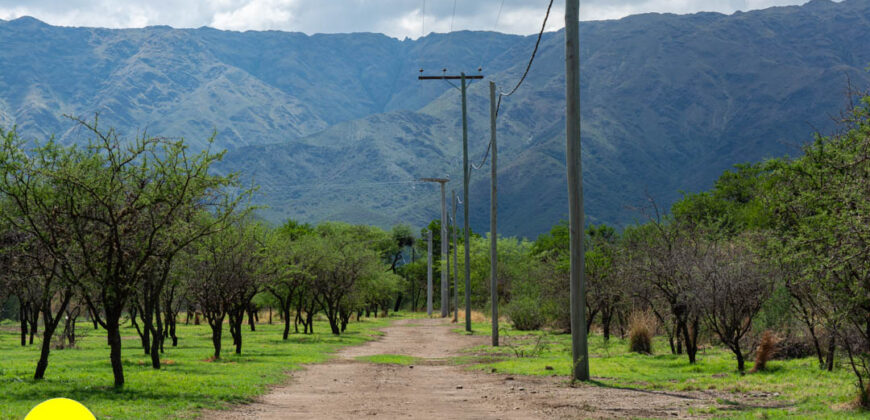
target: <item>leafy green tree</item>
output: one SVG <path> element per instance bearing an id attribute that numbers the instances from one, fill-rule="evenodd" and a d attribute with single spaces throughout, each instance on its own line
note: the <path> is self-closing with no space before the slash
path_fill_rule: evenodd
<path id="1" fill-rule="evenodd" d="M 60 276 L 79 290 L 96 321 L 106 330 L 115 387 L 122 387 L 124 382 L 121 348 L 120 319 L 146 274 L 160 257 L 172 254 L 213 229 L 207 224 L 180 236 L 178 227 L 186 215 L 202 211 L 211 212 L 220 221 L 237 205 L 237 199 L 228 195 L 227 188 L 235 184 L 233 178 L 209 174 L 209 167 L 223 156 L 206 150 L 192 156 L 182 141 L 143 136 L 123 142 L 114 130 L 102 130 L 96 118 L 93 122 L 76 120 L 84 131 L 92 137 L 84 147 L 64 147 L 53 141 L 26 149 L 25 143 L 12 134 L 3 133 L 0 148 L 0 192 L 11 199 L 20 218 L 6 217 L 6 221 L 32 237 L 55 259 Z"/>
<path id="2" fill-rule="evenodd" d="M 332 333 L 338 336 L 345 329 L 354 308 L 351 304 L 358 295 L 358 288 L 373 276 L 378 276 L 388 269 L 382 261 L 381 245 L 389 240 L 389 235 L 380 229 L 364 226 L 339 223 L 324 223 L 316 227 L 315 234 L 303 237 L 300 241 L 300 255 L 302 263 L 312 276 L 312 287 L 316 301 L 326 314 Z"/>
<path id="3" fill-rule="evenodd" d="M 832 137 L 818 137 L 804 148 L 804 156 L 794 160 L 773 162 L 770 166 L 773 180 L 765 198 L 775 217 L 774 231 L 781 243 L 782 257 L 786 265 L 796 267 L 797 278 L 790 285 L 796 296 L 820 315 L 825 325 L 840 343 L 856 376 L 861 405 L 870 408 L 870 263 L 870 217 L 870 109 L 870 96 L 863 96 L 843 116 L 841 133 Z"/>

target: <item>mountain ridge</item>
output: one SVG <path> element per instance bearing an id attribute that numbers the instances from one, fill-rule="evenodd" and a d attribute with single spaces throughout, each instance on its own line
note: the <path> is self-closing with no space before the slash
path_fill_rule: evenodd
<path id="1" fill-rule="evenodd" d="M 421 66 L 429 74 L 482 66 L 486 79 L 469 87 L 471 161 L 479 162 L 489 137 L 487 79 L 496 81 L 501 89 L 511 88 L 525 67 L 535 37 L 466 31 L 401 40 L 380 34 L 317 34 L 155 27 L 121 30 L 59 27 L 18 19 L 0 25 L 0 72 L 0 125 L 16 125 L 26 138 L 45 138 L 54 133 L 63 141 L 79 141 L 61 114 L 88 116 L 100 111 L 101 122 L 131 134 L 146 127 L 151 134 L 186 138 L 196 148 L 217 129 L 217 146 L 230 150 L 217 171 L 239 171 L 263 186 L 256 202 L 272 206 L 261 213 L 276 223 L 289 216 L 309 222 L 333 219 L 387 226 L 402 221 L 420 226 L 441 213 L 435 187 L 410 182 L 419 177 L 451 175 L 451 189 L 461 184 L 459 94 L 446 83 L 416 81 Z M 628 208 L 642 205 L 649 194 L 665 207 L 684 191 L 707 188 L 719 173 L 733 164 L 800 152 L 793 144 L 811 137 L 813 126 L 824 132 L 833 126 L 826 116 L 842 108 L 847 77 L 857 86 L 870 86 L 870 54 L 860 41 L 870 36 L 870 3 L 850 0 L 730 14 L 702 13 L 689 15 L 647 14 L 606 21 L 581 22 L 581 78 L 587 221 L 622 225 L 642 216 Z M 564 72 L 562 31 L 545 33 L 529 78 L 515 95 L 504 99 L 499 120 L 501 232 L 533 237 L 564 217 L 567 208 L 564 181 Z M 472 227 L 488 231 L 489 168 L 472 174 Z"/>

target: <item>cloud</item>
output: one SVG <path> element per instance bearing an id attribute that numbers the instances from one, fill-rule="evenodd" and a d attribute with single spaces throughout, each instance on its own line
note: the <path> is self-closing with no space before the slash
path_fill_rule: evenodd
<path id="1" fill-rule="evenodd" d="M 177 27 L 193 27 L 208 26 L 231 30 L 283 30 L 310 33 L 359 32 L 381 32 L 391 36 L 416 38 L 424 32 L 446 32 L 450 30 L 494 30 L 507 33 L 530 34 L 539 31 L 548 0 L 186 0 L 151 0 L 147 2 L 136 0 L 0 0 L 0 19 L 8 20 L 27 15 L 61 26 L 94 26 L 115 28 L 166 25 Z M 617 19 L 632 14 L 651 12 L 684 13 L 707 11 L 730 13 L 739 10 L 750 10 L 780 5 L 800 4 L 807 0 L 583 0 L 581 4 L 581 20 Z M 564 0 L 555 0 L 547 31 L 563 27 Z"/>

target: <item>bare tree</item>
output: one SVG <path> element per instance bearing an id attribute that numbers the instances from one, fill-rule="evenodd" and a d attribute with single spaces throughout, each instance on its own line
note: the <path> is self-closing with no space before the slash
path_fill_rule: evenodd
<path id="1" fill-rule="evenodd" d="M 698 285 L 701 304 L 700 308 L 705 325 L 718 336 L 721 342 L 736 355 L 738 371 L 744 371 L 745 356 L 742 349 L 743 339 L 751 329 L 753 320 L 771 294 L 773 283 L 769 267 L 745 243 L 724 240 L 712 244 L 710 250 L 698 264 L 697 268 L 701 281 Z"/>

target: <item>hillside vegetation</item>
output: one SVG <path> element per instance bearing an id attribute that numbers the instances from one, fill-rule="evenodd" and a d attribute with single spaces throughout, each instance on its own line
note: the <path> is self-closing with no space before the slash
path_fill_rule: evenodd
<path id="1" fill-rule="evenodd" d="M 519 78 L 535 39 L 489 32 L 435 33 L 417 40 L 399 40 L 376 34 L 307 35 L 281 32 L 241 32 L 160 27 L 120 30 L 52 27 L 28 17 L 0 23 L 0 125 L 17 127 L 23 138 L 42 138 L 54 134 L 64 141 L 76 141 L 75 126 L 61 114 L 89 117 L 98 111 L 105 122 L 130 135 L 146 128 L 151 135 L 183 136 L 196 148 L 217 129 L 215 147 L 230 149 L 220 171 L 240 171 L 263 186 L 255 201 L 271 206 L 260 213 L 276 223 L 290 216 L 308 222 L 335 220 L 389 226 L 404 220 L 420 227 L 438 214 L 437 192 L 430 186 L 410 184 L 415 178 L 448 175 L 460 179 L 459 94 L 447 84 L 416 81 L 419 68 L 436 75 L 442 69 L 475 73 L 479 64 L 484 75 L 505 89 Z M 847 80 L 860 87 L 868 84 L 870 5 L 861 0 L 815 1 L 801 7 L 782 7 L 731 15 L 704 13 L 683 16 L 654 14 L 581 24 L 581 61 L 586 207 L 589 221 L 624 226 L 638 217 L 629 207 L 642 204 L 648 193 L 665 206 L 679 199 L 679 192 L 708 189 L 719 173 L 736 163 L 801 153 L 794 141 L 833 127 L 827 111 L 844 107 Z M 501 225 L 504 233 L 534 237 L 565 216 L 562 32 L 547 33 L 528 80 L 516 94 L 503 102 L 499 122 L 501 162 Z M 479 160 L 489 137 L 486 85 L 481 83 L 470 86 L 471 152 Z M 488 171 L 473 173 L 472 227 L 483 231 L 488 217 Z"/>

